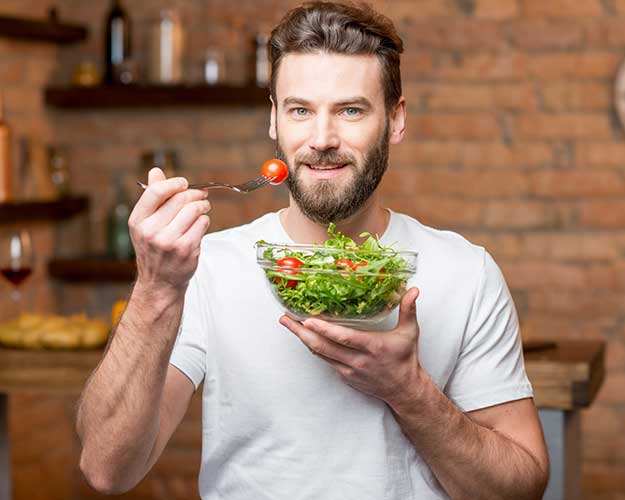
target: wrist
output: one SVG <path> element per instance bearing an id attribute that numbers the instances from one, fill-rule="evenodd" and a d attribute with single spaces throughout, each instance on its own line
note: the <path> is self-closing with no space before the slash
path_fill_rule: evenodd
<path id="1" fill-rule="evenodd" d="M 177 306 L 181 306 L 184 302 L 186 287 L 182 288 L 150 284 L 137 280 L 133 288 L 129 303 L 135 305 L 145 320 L 156 319 L 161 316 L 163 312 Z"/>
<path id="2" fill-rule="evenodd" d="M 393 396 L 390 400 L 386 401 L 389 406 L 396 415 L 412 414 L 423 411 L 427 405 L 426 404 L 432 393 L 432 387 L 435 386 L 433 381 L 424 369 L 419 366 L 416 372 L 409 382 L 404 385 L 401 391 Z"/>

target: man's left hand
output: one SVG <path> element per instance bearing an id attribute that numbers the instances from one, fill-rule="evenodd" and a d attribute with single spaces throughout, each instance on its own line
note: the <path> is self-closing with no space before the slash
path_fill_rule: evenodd
<path id="1" fill-rule="evenodd" d="M 395 403 L 407 398 L 411 388 L 417 388 L 420 375 L 420 367 L 418 359 L 418 346 L 419 328 L 417 319 L 415 302 L 419 294 L 418 288 L 413 287 L 407 291 L 401 301 L 398 322 L 394 329 L 383 332 L 373 332 L 354 329 L 317 319 L 307 319 L 303 323 L 292 319 L 285 315 L 280 318 L 280 323 L 292 332 L 317 356 L 329 363 L 346 383 L 358 390 L 387 402 L 392 408 Z"/>

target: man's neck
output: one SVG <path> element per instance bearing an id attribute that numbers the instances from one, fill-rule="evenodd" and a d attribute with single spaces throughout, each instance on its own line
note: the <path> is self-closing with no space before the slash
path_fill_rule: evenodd
<path id="1" fill-rule="evenodd" d="M 360 238 L 359 233 L 368 232 L 374 235 L 382 236 L 388 225 L 390 218 L 390 213 L 385 209 L 381 207 L 377 193 L 374 194 L 359 211 L 348 219 L 336 223 L 338 231 L 351 238 L 359 244 L 363 242 L 365 238 Z M 302 244 L 321 243 L 328 238 L 327 232 L 328 226 L 313 221 L 306 216 L 291 197 L 288 208 L 280 213 L 280 221 L 287 234 L 295 243 Z"/>

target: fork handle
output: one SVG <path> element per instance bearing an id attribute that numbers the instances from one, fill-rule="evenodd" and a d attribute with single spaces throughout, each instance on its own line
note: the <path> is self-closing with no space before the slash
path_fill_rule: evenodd
<path id="1" fill-rule="evenodd" d="M 223 187 L 227 188 L 232 186 L 227 184 L 221 183 L 206 183 L 204 184 L 195 184 L 189 185 L 187 189 L 206 189 L 213 188 Z M 148 186 L 142 182 L 138 181 L 137 180 L 137 185 L 141 187 L 144 191 Z"/>

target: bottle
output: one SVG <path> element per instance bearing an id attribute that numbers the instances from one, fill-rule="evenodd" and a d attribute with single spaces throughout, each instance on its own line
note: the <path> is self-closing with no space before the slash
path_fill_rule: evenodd
<path id="1" fill-rule="evenodd" d="M 107 217 L 107 252 L 109 256 L 121 260 L 130 259 L 134 257 L 134 249 L 132 245 L 128 224 L 128 221 L 131 210 L 130 205 L 126 191 L 124 187 L 122 175 L 119 175 L 114 178 L 114 198 Z"/>
<path id="2" fill-rule="evenodd" d="M 105 31 L 106 35 L 105 44 L 105 83 L 110 84 L 119 82 L 119 73 L 123 63 L 130 58 L 131 50 L 131 25 L 130 20 L 125 11 L 121 5 L 120 0 L 112 0 L 111 8 L 106 20 Z"/>
<path id="3" fill-rule="evenodd" d="M 251 58 L 250 79 L 250 83 L 259 87 L 266 87 L 269 85 L 270 77 L 270 66 L 268 54 L 268 36 L 262 32 L 258 32 L 253 38 Z"/>
<path id="4" fill-rule="evenodd" d="M 0 93 L 0 202 L 9 201 L 13 198 L 11 169 L 10 156 L 10 129 L 8 125 L 4 120 L 4 97 L 2 93 Z"/>
<path id="5" fill-rule="evenodd" d="M 161 11 L 159 20 L 154 23 L 150 30 L 150 59 L 149 70 L 150 80 L 155 83 L 168 84 L 177 84 L 182 82 L 183 74 L 184 31 L 180 17 L 176 11 L 171 9 L 165 9 Z"/>

